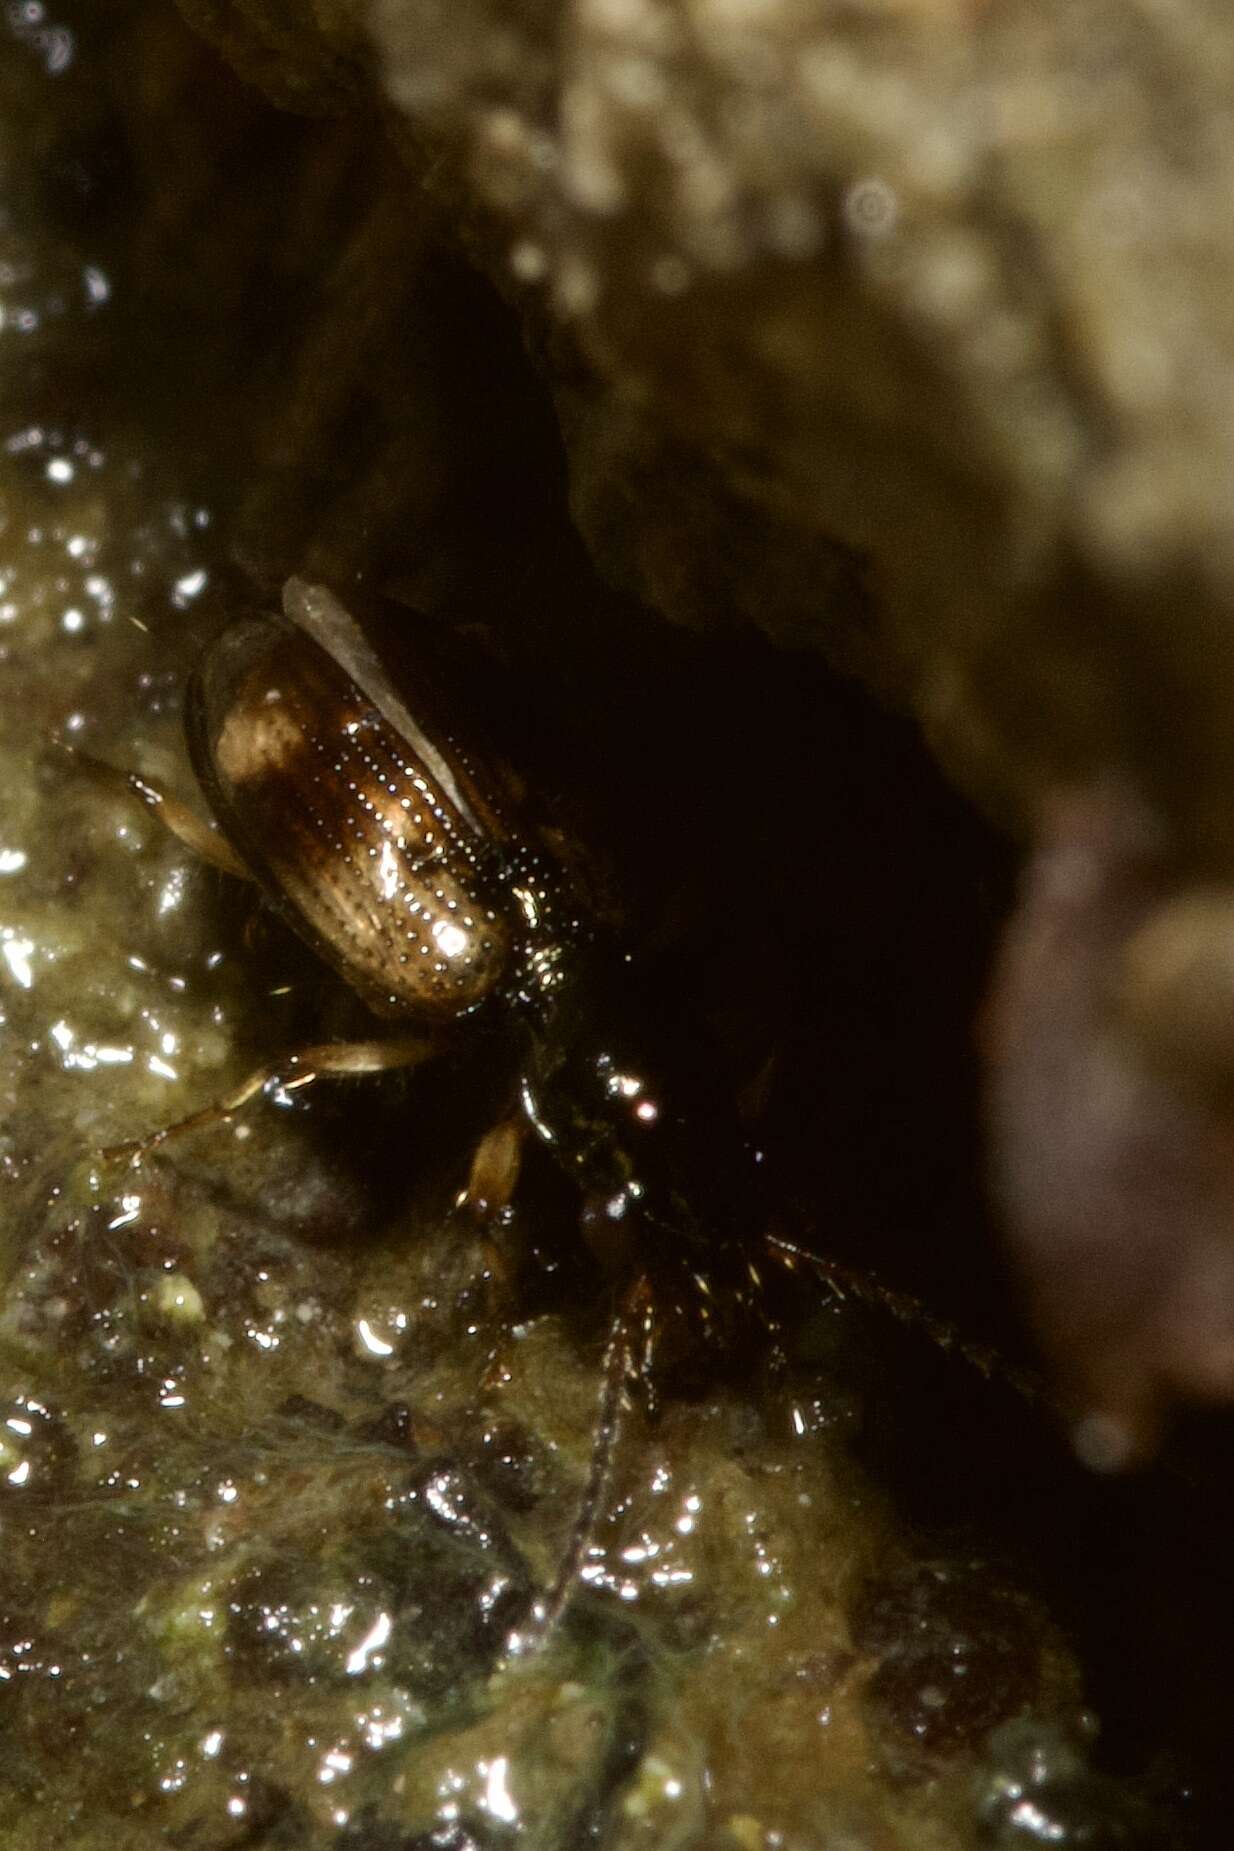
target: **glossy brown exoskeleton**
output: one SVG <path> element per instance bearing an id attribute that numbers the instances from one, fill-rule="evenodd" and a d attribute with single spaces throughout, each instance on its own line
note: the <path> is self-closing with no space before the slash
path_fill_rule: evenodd
<path id="1" fill-rule="evenodd" d="M 397 687 L 351 614 L 329 589 L 290 579 L 281 615 L 248 615 L 228 627 L 207 651 L 187 691 L 186 730 L 191 761 L 218 828 L 212 830 L 138 778 L 126 781 L 190 845 L 230 872 L 253 878 L 269 903 L 391 1026 L 388 1035 L 303 1049 L 254 1074 L 224 1100 L 122 1151 L 135 1163 L 173 1132 L 227 1116 L 265 1088 L 416 1063 L 487 1035 L 511 1074 L 510 1113 L 480 1144 L 467 1193 L 480 1211 L 501 1207 L 514 1188 L 522 1135 L 537 1136 L 580 1187 L 585 1238 L 612 1282 L 616 1303 L 590 1497 L 598 1499 L 623 1383 L 635 1374 L 653 1400 L 657 1351 L 722 1344 L 759 1294 L 749 1237 L 763 1232 L 760 1161 L 704 1050 L 691 1038 L 686 1061 L 674 1001 L 653 992 L 638 963 L 598 921 L 558 835 L 530 812 L 513 772 L 465 738 L 460 721 L 426 673 Z"/>

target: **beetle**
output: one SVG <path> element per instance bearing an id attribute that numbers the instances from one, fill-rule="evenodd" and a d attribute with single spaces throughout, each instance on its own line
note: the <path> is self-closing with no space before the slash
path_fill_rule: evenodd
<path id="1" fill-rule="evenodd" d="M 104 1155 L 138 1165 L 170 1136 L 224 1120 L 272 1087 L 302 1088 L 317 1079 L 410 1067 L 485 1037 L 513 1070 L 511 1111 L 479 1141 L 462 1197 L 482 1217 L 498 1213 L 512 1198 L 525 1136 L 540 1140 L 580 1189 L 582 1232 L 615 1296 L 589 1478 L 570 1551 L 541 1610 L 542 1629 L 561 1611 L 601 1503 L 627 1384 L 654 1410 L 660 1369 L 692 1353 L 722 1350 L 750 1320 L 767 1326 L 756 1241 L 767 1229 L 762 1157 L 695 1038 L 684 1057 L 678 1014 L 600 913 L 576 849 L 533 811 L 512 768 L 467 737 L 461 712 L 422 662 L 400 686 L 341 597 L 327 587 L 292 577 L 284 587 L 281 613 L 255 612 L 230 623 L 206 650 L 186 690 L 185 729 L 189 756 L 215 826 L 138 776 L 93 766 L 126 786 L 201 858 L 257 885 L 265 901 L 358 993 L 388 1033 L 292 1050 L 195 1114 Z"/>

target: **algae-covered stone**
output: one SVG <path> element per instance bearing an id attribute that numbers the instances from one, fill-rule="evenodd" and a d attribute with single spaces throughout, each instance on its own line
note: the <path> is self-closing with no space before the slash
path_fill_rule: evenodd
<path id="1" fill-rule="evenodd" d="M 9 346 L 0 481 L 7 524 L 0 630 L 4 819 L 0 845 L 0 1162 L 4 1223 L 0 1802 L 12 1851 L 387 1847 L 680 1842 L 971 1846 L 989 1777 L 1021 1762 L 981 1734 L 1021 1705 L 1051 1741 L 1083 1733 L 1074 1654 L 1025 1570 L 1024 1536 L 1065 1529 L 1075 1510 L 1059 1457 L 981 1381 L 877 1332 L 804 1270 L 786 1278 L 785 1317 L 812 1306 L 817 1340 L 764 1379 L 757 1364 L 667 1395 L 658 1425 L 629 1414 L 558 1632 L 533 1656 L 510 1643 L 567 1553 L 592 1464 L 608 1284 L 578 1233 L 578 1202 L 530 1170 L 501 1255 L 451 1213 L 475 1138 L 481 1062 L 372 1094 L 256 1101 L 250 1117 L 171 1141 L 135 1168 L 99 1152 L 196 1109 L 285 1045 L 354 1031 L 357 1005 L 110 781 L 50 747 L 53 732 L 196 803 L 180 736 L 180 695 L 206 636 L 267 588 L 234 571 L 257 525 L 275 562 L 304 545 L 353 568 L 417 556 L 411 583 L 486 619 L 525 581 L 496 561 L 551 558 L 522 609 L 552 604 L 581 632 L 605 610 L 554 503 L 526 554 L 493 545 L 503 493 L 460 498 L 495 461 L 543 459 L 544 411 L 511 361 L 517 343 L 477 284 L 434 290 L 438 247 L 420 226 L 409 276 L 394 270 L 409 209 L 360 130 L 286 124 L 229 82 L 156 3 L 85 6 L 67 65 L 28 8 L 4 15 L 4 77 L 21 104 L 0 121 L 23 271 L 3 272 L 6 314 L 41 277 L 53 301 L 29 373 Z M 718 446 L 710 492 L 691 492 L 689 432 L 659 448 L 606 559 L 679 615 L 704 616 L 733 574 L 732 616 L 765 620 L 761 586 L 800 642 L 810 636 L 809 587 L 782 561 L 801 512 L 767 484 L 764 455 Z M 744 647 L 734 656 L 732 720 L 712 763 L 794 766 L 813 831 L 830 812 L 808 777 L 821 738 L 841 735 L 857 824 L 831 831 L 830 954 L 872 939 L 838 907 L 871 827 L 868 728 L 800 664 Z M 350 10 L 253 14 L 251 59 L 290 97 L 365 106 L 368 58 Z M 723 815 L 719 924 L 751 911 L 800 929 L 801 827 L 769 853 L 782 808 L 762 804 L 757 832 Z M 576 324 L 579 351 L 604 352 L 586 252 L 523 235 L 508 256 L 528 285 L 539 274 Z M 65 198 L 48 168 L 91 179 L 120 147 L 136 194 L 112 221 L 51 238 L 40 214 Z M 558 16 L 541 9 L 535 68 L 520 66 L 524 16 L 511 7 L 489 79 L 535 114 L 552 94 Z M 651 645 L 594 699 L 624 711 L 604 779 L 653 747 Z M 1007 1568 L 978 1575 L 948 1526 L 993 1523 L 979 1496 L 1002 1467 L 1021 1492 Z M 643 848 L 689 882 L 706 817 L 680 820 L 664 777 L 634 818 Z M 903 1751 L 953 1644 L 975 1676 L 912 1761 Z M 714 557 L 702 582 L 647 506 L 678 493 L 706 527 Z M 810 570 L 859 605 L 860 561 L 810 518 Z M 576 455 L 605 455 L 600 371 L 574 373 Z M 773 232 L 786 280 L 808 262 L 809 204 L 778 205 Z M 464 58 L 495 12 L 452 8 L 424 41 Z M 57 283 L 65 250 L 111 285 L 109 313 Z M 923 1515 L 893 1436 L 915 1414 L 930 1437 L 904 1444 L 934 1496 Z M 455 338 L 490 367 L 453 400 L 445 377 Z M 912 1595 L 926 1567 L 964 1583 L 962 1611 Z M 670 263 L 656 272 L 656 303 L 692 302 L 696 280 Z M 595 163 L 572 170 L 581 225 L 602 210 Z M 929 772 L 899 734 L 898 810 Z M 701 716 L 702 656 L 680 668 L 678 711 Z M 887 203 L 877 186 L 853 198 L 863 237 Z M 920 917 L 923 881 L 912 879 L 887 914 Z M 746 1012 L 721 933 L 725 1005 Z M 748 877 L 759 906 L 731 904 L 733 861 Z M 595 152 L 582 93 L 567 134 Z M 845 1088 L 869 1038 L 842 1039 Z M 472 235 L 506 262 L 506 240 L 476 220 Z M 724 203 L 687 201 L 715 235 Z M 993 1423 L 948 1450 L 976 1407 Z M 693 253 L 700 275 L 722 250 L 714 234 Z M 893 1040 L 873 1061 L 902 1085 Z M 528 410 L 498 442 L 508 405 Z"/>

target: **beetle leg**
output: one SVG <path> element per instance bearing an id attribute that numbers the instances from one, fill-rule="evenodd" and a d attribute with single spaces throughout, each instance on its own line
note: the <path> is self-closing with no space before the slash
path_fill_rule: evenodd
<path id="1" fill-rule="evenodd" d="M 497 1235 L 514 1194 L 521 1169 L 521 1153 L 526 1127 L 522 1117 L 510 1117 L 495 1124 L 482 1136 L 473 1153 L 468 1180 L 455 1202 L 456 1209 L 470 1214 L 483 1228 L 482 1249 L 489 1279 L 501 1294 L 509 1291 L 515 1267 L 506 1244 Z M 504 1338 L 491 1353 L 485 1373 L 486 1386 L 500 1379 L 504 1372 L 503 1354 L 507 1345 Z"/>
<path id="2" fill-rule="evenodd" d="M 652 1317 L 652 1295 L 649 1281 L 642 1275 L 623 1297 L 611 1321 L 603 1358 L 602 1377 L 587 1477 L 567 1545 L 548 1590 L 535 1607 L 530 1629 L 515 1642 L 514 1649 L 521 1653 L 542 1648 L 556 1629 L 577 1586 L 600 1519 L 612 1475 L 626 1401 L 626 1388 L 641 1372 L 647 1331 Z"/>
<path id="3" fill-rule="evenodd" d="M 467 1184 L 456 1200 L 456 1207 L 469 1209 L 478 1219 L 486 1220 L 499 1216 L 512 1200 L 520 1174 L 522 1145 L 526 1132 L 525 1121 L 518 1116 L 499 1121 L 482 1136 L 473 1153 Z"/>
<path id="4" fill-rule="evenodd" d="M 657 1350 L 660 1328 L 653 1290 L 647 1277 L 643 1275 L 638 1278 L 628 1294 L 618 1315 L 625 1327 L 628 1353 L 627 1373 L 632 1381 L 637 1381 L 642 1397 L 645 1414 L 649 1421 L 657 1421 L 660 1410 L 659 1391 L 656 1378 Z"/>
<path id="5" fill-rule="evenodd" d="M 421 1036 L 382 1040 L 327 1043 L 291 1051 L 276 1062 L 255 1070 L 227 1095 L 143 1139 L 109 1146 L 100 1153 L 103 1161 L 128 1161 L 134 1168 L 170 1138 L 228 1120 L 257 1096 L 279 1084 L 284 1091 L 298 1091 L 323 1078 L 358 1076 L 413 1066 L 436 1055 L 439 1046 Z"/>
<path id="6" fill-rule="evenodd" d="M 455 1209 L 480 1223 L 482 1231 L 482 1251 L 489 1281 L 499 1297 L 509 1294 L 516 1269 L 516 1257 L 509 1252 L 510 1242 L 501 1238 L 508 1220 L 506 1213 L 514 1196 L 521 1169 L 521 1152 L 527 1126 L 523 1117 L 510 1117 L 499 1121 L 482 1135 L 473 1152 L 467 1183 L 455 1199 Z M 507 1356 L 510 1333 L 506 1330 L 491 1349 L 481 1383 L 486 1392 L 508 1379 Z"/>
<path id="7" fill-rule="evenodd" d="M 230 875 L 248 880 L 254 879 L 250 870 L 223 835 L 178 799 L 160 790 L 136 773 L 124 771 L 92 756 L 73 745 L 62 741 L 62 749 L 97 781 L 116 791 L 135 796 L 149 808 L 162 824 L 198 858 Z"/>

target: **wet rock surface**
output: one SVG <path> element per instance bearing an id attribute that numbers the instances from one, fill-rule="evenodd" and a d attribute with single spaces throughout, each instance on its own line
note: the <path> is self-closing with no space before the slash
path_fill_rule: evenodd
<path id="1" fill-rule="evenodd" d="M 263 0 L 184 7 L 276 99 L 389 129 L 421 206 L 429 199 L 517 308 L 552 394 L 565 443 L 573 517 L 607 580 L 678 621 L 716 634 L 747 625 L 856 671 L 916 712 L 941 758 L 984 806 L 1035 844 L 1023 909 L 1031 931 L 1041 865 L 1058 861 L 1060 809 L 1100 806 L 1113 787 L 1152 835 L 1156 906 L 1133 923 L 1109 897 L 1119 853 L 1092 846 L 1074 886 L 1099 895 L 1086 929 L 1106 946 L 1091 972 L 1067 929 L 1046 934 L 1029 1001 L 1019 998 L 1014 955 L 1002 977 L 1023 1030 L 990 1039 L 992 1173 L 1031 1318 L 1092 1459 L 1124 1463 L 1152 1451 L 1177 1402 L 1234 1400 L 1234 1188 L 1229 1173 L 1234 834 L 1229 696 L 1234 576 L 1227 533 L 1230 460 L 1229 17 L 1211 0 L 1146 13 L 1122 0 L 984 5 L 685 4 L 674 0 L 559 0 L 558 5 L 346 0 L 291 11 Z M 1145 1201 L 1141 1173 L 1177 1168 L 1168 1202 Z M 1087 1311 L 1100 1274 L 1114 1281 L 1110 1308 Z M 1085 1123 L 1085 1166 L 1067 1156 L 1075 1123 Z"/>
<path id="2" fill-rule="evenodd" d="M 359 1009 L 252 902 L 53 744 L 53 734 L 194 799 L 180 738 L 181 691 L 202 644 L 252 586 L 236 565 L 359 564 L 462 627 L 486 620 L 477 680 L 522 689 L 504 718 L 541 756 L 595 732 L 567 761 L 611 839 L 635 928 L 677 904 L 690 926 L 679 967 L 742 1078 L 779 1050 L 767 1139 L 785 1165 L 787 1210 L 841 1247 L 907 1222 L 916 1249 L 955 1233 L 954 1271 L 978 1274 L 967 1060 L 958 1056 L 1001 881 L 997 850 L 937 782 L 910 731 L 875 716 L 816 666 L 739 640 L 718 658 L 629 609 L 618 647 L 564 512 L 563 469 L 507 501 L 510 479 L 553 456 L 550 421 L 501 313 L 423 231 L 409 264 L 404 190 L 387 197 L 366 138 L 272 119 L 155 6 L 6 15 L 0 52 L 6 182 L 0 755 L 0 1070 L 4 1293 L 0 1316 L 0 1779 L 8 1844 L 33 1847 L 453 1847 L 939 1845 L 1203 1843 L 1181 1794 L 1217 1761 L 1197 1729 L 1211 1686 L 1115 1545 L 1177 1488 L 1111 1510 L 1079 1481 L 1040 1419 L 966 1367 L 798 1275 L 784 1282 L 785 1364 L 752 1346 L 731 1375 L 667 1400 L 658 1426 L 631 1415 L 604 1510 L 560 1631 L 538 1655 L 509 1649 L 568 1540 L 589 1460 L 607 1298 L 579 1245 L 571 1193 L 532 1165 L 502 1253 L 451 1209 L 488 1102 L 474 1067 L 301 1096 L 276 1090 L 249 1115 L 125 1169 L 97 1154 L 214 1096 L 279 1047 L 354 1031 Z M 331 276 L 349 314 L 332 338 L 308 245 L 348 224 Z M 352 92 L 365 62 L 340 12 L 323 103 Z M 444 360 L 492 332 L 492 372 L 460 386 Z M 801 874 L 803 816 L 837 872 L 821 887 Z M 404 358 L 378 403 L 358 363 L 395 346 Z M 755 909 L 732 901 L 753 842 L 767 859 Z M 1188 1580 L 1220 1635 L 1220 1574 Z M 512 443 L 485 382 L 528 413 Z M 819 1019 L 846 1056 L 819 1068 Z M 524 591 L 502 628 L 493 587 Z M 687 700 L 701 730 L 673 745 Z"/>
<path id="3" fill-rule="evenodd" d="M 876 652 L 986 798 L 1027 809 L 1042 786 L 1117 758 L 1163 803 L 1189 854 L 1229 862 L 1228 728 L 1215 686 L 1229 651 L 1227 242 L 1229 17 L 1203 0 L 1151 16 L 1124 4 L 745 6 L 563 0 L 552 6 L 337 0 L 309 11 L 246 0 L 200 6 L 184 10 L 284 101 L 293 81 L 319 106 L 371 108 L 378 84 L 410 129 L 412 161 L 473 231 L 489 271 L 556 326 L 556 384 L 572 467 L 573 504 L 596 554 L 662 611 L 714 627 L 737 615 L 784 639 L 858 653 L 863 582 L 890 632 Z M 788 551 L 801 563 L 780 587 L 766 560 Z M 722 592 L 711 567 L 719 534 L 731 569 Z M 1173 720 L 1175 749 L 1164 763 L 1153 742 Z"/>

